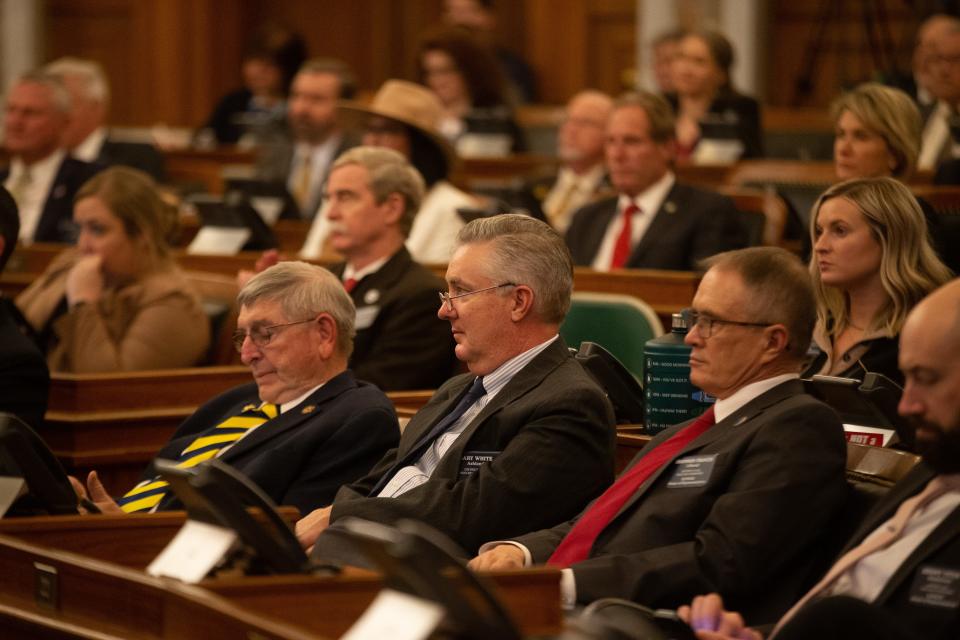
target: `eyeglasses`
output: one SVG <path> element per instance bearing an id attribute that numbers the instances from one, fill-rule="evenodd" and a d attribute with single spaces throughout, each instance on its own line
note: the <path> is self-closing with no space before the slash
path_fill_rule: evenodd
<path id="1" fill-rule="evenodd" d="M 447 306 L 448 311 L 454 311 L 452 301 L 456 299 L 468 296 L 509 286 L 518 286 L 514 283 L 507 282 L 489 287 L 475 290 L 455 295 L 450 295 L 449 292 L 437 292 L 443 304 Z"/>
<path id="2" fill-rule="evenodd" d="M 279 332 L 283 328 L 315 321 L 315 317 L 306 320 L 260 327 L 252 329 L 248 332 L 238 330 L 234 332 L 232 339 L 233 344 L 237 352 L 241 352 L 245 339 L 249 336 L 254 345 L 260 348 L 267 346 Z"/>
<path id="3" fill-rule="evenodd" d="M 689 329 L 696 327 L 700 335 L 704 339 L 709 339 L 713 334 L 715 324 L 721 324 L 750 327 L 767 327 L 772 326 L 771 323 L 756 323 L 730 320 L 718 318 L 695 311 L 691 309 L 686 309 L 686 314 L 689 320 Z"/>

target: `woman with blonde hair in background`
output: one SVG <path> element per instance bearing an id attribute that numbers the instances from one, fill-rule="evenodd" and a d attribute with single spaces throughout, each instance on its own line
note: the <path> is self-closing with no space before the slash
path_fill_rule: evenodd
<path id="1" fill-rule="evenodd" d="M 210 338 L 209 323 L 196 293 L 172 260 L 166 238 L 176 223 L 176 210 L 162 201 L 152 179 L 142 172 L 123 166 L 104 170 L 82 186 L 74 201 L 74 221 L 79 228 L 77 248 L 64 251 L 16 301 L 36 333 L 41 348 L 45 350 L 51 371 L 92 372 L 153 369 L 190 366 L 197 363 L 207 352 Z"/>
<path id="2" fill-rule="evenodd" d="M 903 377 L 898 368 L 898 336 L 907 314 L 921 299 L 952 277 L 950 270 L 940 261 L 930 244 L 923 213 L 909 189 L 891 177 L 848 180 L 833 186 L 820 196 L 813 208 L 811 227 L 813 254 L 809 266 L 818 303 L 818 318 L 814 338 L 821 352 L 808 368 L 805 375 L 821 374 L 862 379 L 867 372 L 878 372 L 902 384 Z"/>

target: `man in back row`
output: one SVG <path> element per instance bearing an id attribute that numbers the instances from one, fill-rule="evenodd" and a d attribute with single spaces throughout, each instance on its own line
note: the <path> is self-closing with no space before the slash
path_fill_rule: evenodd
<path id="1" fill-rule="evenodd" d="M 960 636 L 960 280 L 953 280 L 930 295 L 912 310 L 901 332 L 899 362 L 906 381 L 898 411 L 916 428 L 916 446 L 923 460 L 876 505 L 853 536 L 846 551 L 817 585 L 782 618 L 774 635 L 778 640 L 870 638 L 880 640 L 954 640 Z M 692 624 L 701 640 L 760 640 L 761 633 L 744 627 L 743 616 L 723 610 L 723 601 L 716 594 L 695 598 L 692 608 L 681 607 L 681 615 Z M 759 623 L 766 619 L 747 617 Z"/>
<path id="2" fill-rule="evenodd" d="M 605 158 L 610 180 L 618 196 L 586 205 L 575 213 L 566 234 L 566 240 L 576 264 L 604 271 L 619 268 L 695 270 L 700 260 L 720 252 L 747 246 L 747 234 L 732 201 L 727 197 L 678 183 L 671 169 L 675 155 L 675 131 L 673 114 L 669 105 L 663 98 L 649 93 L 636 93 L 621 97 L 616 103 L 606 129 Z"/>
<path id="3" fill-rule="evenodd" d="M 471 371 L 444 384 L 405 428 L 398 448 L 387 453 L 365 478 L 341 488 L 331 508 L 316 510 L 297 524 L 297 535 L 306 547 L 316 542 L 319 557 L 340 560 L 329 544 L 337 538 L 322 534 L 330 523 L 349 515 L 387 523 L 403 518 L 416 518 L 440 530 L 472 554 L 483 540 L 517 534 L 574 514 L 612 480 L 614 429 L 612 409 L 604 393 L 572 357 L 557 330 L 570 305 L 573 275 L 569 253 L 558 234 L 544 223 L 522 215 L 504 215 L 472 221 L 462 229 L 446 274 L 447 291 L 442 294 L 438 315 L 449 322 L 456 344 L 456 355 Z"/>
<path id="4" fill-rule="evenodd" d="M 653 438 L 612 487 L 573 520 L 553 519 L 556 526 L 485 546 L 470 567 L 479 570 L 516 568 L 543 561 L 565 569 L 561 588 L 565 605 L 586 604 L 603 597 L 627 598 L 654 607 L 672 606 L 704 591 L 705 585 L 758 616 L 781 614 L 805 585 L 809 566 L 818 558 L 822 533 L 848 495 L 844 477 L 845 443 L 839 419 L 829 407 L 805 393 L 799 378 L 815 320 L 815 302 L 807 270 L 796 257 L 781 249 L 754 248 L 715 255 L 695 295 L 689 334 L 691 383 L 718 399 L 698 420 L 672 427 Z"/>

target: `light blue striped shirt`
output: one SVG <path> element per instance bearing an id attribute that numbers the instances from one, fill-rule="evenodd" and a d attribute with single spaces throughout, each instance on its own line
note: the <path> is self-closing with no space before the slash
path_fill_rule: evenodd
<path id="1" fill-rule="evenodd" d="M 396 497 L 427 482 L 445 453 L 449 450 L 466 428 L 481 411 L 514 376 L 559 337 L 554 337 L 512 358 L 483 378 L 483 385 L 486 393 L 467 409 L 458 421 L 447 431 L 435 440 L 415 464 L 401 468 L 379 493 L 377 497 Z"/>

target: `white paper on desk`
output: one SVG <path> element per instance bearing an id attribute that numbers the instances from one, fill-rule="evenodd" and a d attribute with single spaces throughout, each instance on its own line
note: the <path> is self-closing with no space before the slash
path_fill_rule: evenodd
<path id="1" fill-rule="evenodd" d="M 196 583 L 203 579 L 220 560 L 237 540 L 237 535 L 233 530 L 214 525 L 192 520 L 188 520 L 173 539 L 147 568 L 147 573 L 154 576 L 163 576 L 175 578 L 188 583 Z"/>
<path id="2" fill-rule="evenodd" d="M 251 232 L 248 228 L 236 227 L 225 227 L 205 226 L 200 228 L 197 234 L 186 250 L 189 254 L 236 255 L 251 236 Z"/>
<path id="3" fill-rule="evenodd" d="M 17 499 L 28 491 L 24 479 L 20 477 L 0 476 L 0 517 L 3 517 Z"/>
<path id="4" fill-rule="evenodd" d="M 278 197 L 258 196 L 250 197 L 250 204 L 260 216 L 268 226 L 273 226 L 279 218 L 284 206 L 284 200 Z"/>
<path id="5" fill-rule="evenodd" d="M 381 640 L 386 637 L 392 640 L 424 640 L 434 631 L 445 613 L 441 606 L 433 602 L 415 596 L 384 588 L 361 616 L 340 640 Z"/>

